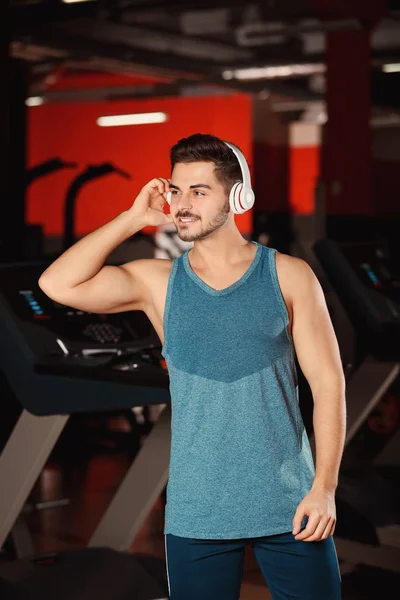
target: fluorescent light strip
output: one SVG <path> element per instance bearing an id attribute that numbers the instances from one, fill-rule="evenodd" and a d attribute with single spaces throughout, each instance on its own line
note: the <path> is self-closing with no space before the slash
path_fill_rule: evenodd
<path id="1" fill-rule="evenodd" d="M 223 71 L 222 76 L 225 79 L 253 80 L 256 79 L 266 79 L 291 76 L 296 75 L 308 75 L 325 72 L 326 68 L 323 63 L 319 63 L 315 64 L 297 64 L 276 66 L 244 68 L 233 70 L 227 70 Z"/>
<path id="2" fill-rule="evenodd" d="M 62 0 L 63 3 L 69 4 L 81 2 L 93 1 L 91 0 Z"/>
<path id="3" fill-rule="evenodd" d="M 164 123 L 168 117 L 166 113 L 160 112 L 154 112 L 152 113 L 146 113 L 128 114 L 120 115 L 102 116 L 97 119 L 97 124 L 103 127 L 121 126 L 134 125 Z"/>
<path id="4" fill-rule="evenodd" d="M 38 96 L 39 97 L 28 97 L 25 101 L 26 106 L 30 107 L 42 105 L 44 101 L 42 97 Z"/>
<path id="5" fill-rule="evenodd" d="M 382 68 L 385 73 L 389 73 L 400 72 L 400 63 L 387 63 L 389 64 L 384 64 Z"/>

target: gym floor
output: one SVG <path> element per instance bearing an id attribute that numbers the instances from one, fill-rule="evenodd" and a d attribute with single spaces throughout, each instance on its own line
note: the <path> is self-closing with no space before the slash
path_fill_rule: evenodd
<path id="1" fill-rule="evenodd" d="M 57 464 L 49 463 L 43 472 L 34 489 L 31 499 L 36 502 L 68 498 L 71 502 L 66 506 L 33 512 L 27 518 L 29 529 L 33 537 L 36 553 L 42 553 L 83 547 L 90 537 L 130 464 L 130 460 L 122 453 L 108 454 L 95 454 L 84 467 L 78 466 L 60 468 Z M 343 600 L 369 600 L 398 598 L 398 591 L 400 587 L 400 576 L 379 570 L 366 567 L 359 567 L 358 571 L 342 576 Z M 162 495 L 153 508 L 131 547 L 132 552 L 142 552 L 165 558 L 163 529 L 164 521 L 164 500 Z M 246 546 L 243 580 L 240 600 L 267 600 L 271 597 L 250 547 Z"/>

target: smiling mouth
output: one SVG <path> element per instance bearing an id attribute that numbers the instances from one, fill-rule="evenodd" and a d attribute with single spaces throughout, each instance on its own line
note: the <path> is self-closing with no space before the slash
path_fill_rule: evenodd
<path id="1" fill-rule="evenodd" d="M 180 218 L 178 219 L 179 223 L 184 224 L 189 224 L 194 222 L 198 220 L 199 219 L 189 218 Z"/>

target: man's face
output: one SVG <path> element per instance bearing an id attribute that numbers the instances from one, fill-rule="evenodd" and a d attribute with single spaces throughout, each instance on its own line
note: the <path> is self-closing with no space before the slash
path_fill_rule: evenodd
<path id="1" fill-rule="evenodd" d="M 226 223 L 230 212 L 229 200 L 222 184 L 215 178 L 214 171 L 215 165 L 211 162 L 197 162 L 193 163 L 177 163 L 172 172 L 170 188 L 172 193 L 171 205 L 170 209 L 177 227 L 177 232 L 180 239 L 187 242 L 204 239 L 208 237 L 216 230 Z M 182 217 L 192 217 L 193 221 L 181 221 Z"/>

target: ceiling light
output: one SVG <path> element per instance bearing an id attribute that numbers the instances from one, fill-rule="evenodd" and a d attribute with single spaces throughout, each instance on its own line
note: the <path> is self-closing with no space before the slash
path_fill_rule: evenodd
<path id="1" fill-rule="evenodd" d="M 91 1 L 93 0 L 62 0 L 63 3 L 69 4 L 81 2 Z"/>
<path id="2" fill-rule="evenodd" d="M 389 73 L 400 72 L 400 63 L 387 63 L 389 64 L 384 64 L 383 67 L 382 66 L 384 72 Z"/>
<path id="3" fill-rule="evenodd" d="M 234 77 L 234 71 L 230 70 L 225 70 L 222 74 L 223 78 L 227 80 L 233 79 Z"/>
<path id="4" fill-rule="evenodd" d="M 168 117 L 166 113 L 160 112 L 155 112 L 151 113 L 146 113 L 128 114 L 118 115 L 102 116 L 97 119 L 97 124 L 102 127 L 121 126 L 134 125 L 149 124 L 162 123 L 166 121 Z"/>
<path id="5" fill-rule="evenodd" d="M 38 96 L 36 97 L 28 97 L 25 101 L 26 106 L 30 107 L 42 105 L 44 101 L 42 97 Z"/>
<path id="6" fill-rule="evenodd" d="M 298 64 L 275 66 L 255 67 L 235 69 L 235 70 L 223 71 L 222 76 L 225 79 L 229 79 L 234 78 L 242 80 L 267 79 L 273 78 L 308 75 L 325 72 L 326 68 L 323 63 L 318 63 L 314 64 Z"/>

